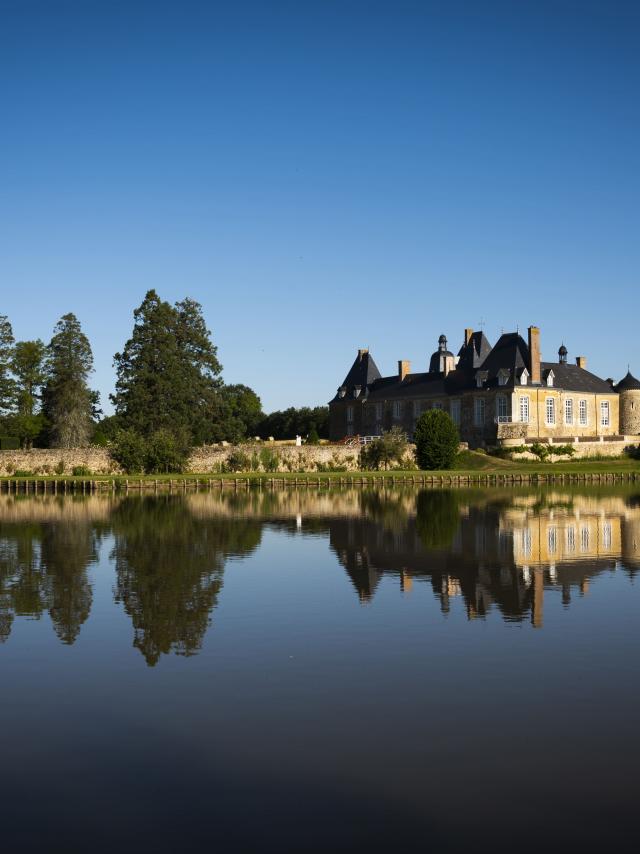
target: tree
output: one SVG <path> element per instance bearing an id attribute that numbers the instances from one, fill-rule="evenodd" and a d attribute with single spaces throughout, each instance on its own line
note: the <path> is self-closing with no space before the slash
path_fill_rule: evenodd
<path id="1" fill-rule="evenodd" d="M 360 460 L 363 468 L 373 469 L 388 468 L 393 462 L 401 466 L 408 449 L 406 434 L 398 427 L 394 427 L 389 431 L 384 433 L 378 438 L 371 442 L 362 449 Z"/>
<path id="2" fill-rule="evenodd" d="M 248 437 L 256 435 L 259 425 L 264 418 L 260 398 L 251 388 L 241 384 L 223 385 L 219 393 L 220 410 L 216 424 L 216 433 L 213 438 L 218 441 L 223 440 L 237 442 Z"/>
<path id="3" fill-rule="evenodd" d="M 277 439 L 290 439 L 298 435 L 307 436 L 314 426 L 320 438 L 328 438 L 329 424 L 329 409 L 325 406 L 318 406 L 313 408 L 307 407 L 302 407 L 298 409 L 292 407 L 282 411 L 275 411 L 266 416 L 258 426 L 258 434 L 265 438 L 272 436 Z"/>
<path id="4" fill-rule="evenodd" d="M 15 383 L 11 375 L 11 370 L 14 351 L 14 338 L 11 324 L 6 315 L 0 315 L 0 416 L 9 414 L 13 408 L 15 392 Z"/>
<path id="5" fill-rule="evenodd" d="M 431 409 L 424 413 L 417 421 L 414 433 L 414 439 L 416 446 L 416 457 L 420 469 L 435 470 L 451 469 L 458 453 L 460 440 L 457 428 L 448 414 L 441 410 Z"/>
<path id="6" fill-rule="evenodd" d="M 17 342 L 14 349 L 12 369 L 16 379 L 15 384 L 16 416 L 12 419 L 14 433 L 20 438 L 23 447 L 27 448 L 31 447 L 35 438 L 42 432 L 45 421 L 44 415 L 38 411 L 40 404 L 42 387 L 46 379 L 45 366 L 46 347 L 42 341 L 38 340 Z"/>
<path id="7" fill-rule="evenodd" d="M 47 378 L 43 393 L 43 412 L 49 424 L 49 442 L 52 447 L 70 448 L 87 445 L 91 435 L 98 394 L 89 388 L 87 382 L 89 374 L 93 371 L 93 357 L 89 340 L 82 331 L 80 323 L 74 314 L 70 313 L 63 316 L 56 326 L 50 343 L 47 348 L 46 372 Z"/>
<path id="8" fill-rule="evenodd" d="M 134 312 L 134 330 L 122 352 L 114 356 L 117 373 L 116 392 L 111 397 L 120 423 L 124 429 L 132 429 L 146 439 L 160 430 L 187 433 L 192 442 L 206 441 L 219 403 L 217 393 L 222 382 L 217 378 L 222 369 L 217 357 L 217 349 L 211 341 L 198 303 L 188 298 L 173 305 L 160 299 L 154 290 L 149 290 L 140 306 Z"/>

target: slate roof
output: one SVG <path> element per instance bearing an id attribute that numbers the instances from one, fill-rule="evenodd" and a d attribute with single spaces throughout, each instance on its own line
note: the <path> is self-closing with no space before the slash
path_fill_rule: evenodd
<path id="1" fill-rule="evenodd" d="M 361 389 L 361 396 L 365 396 L 368 387 L 381 377 L 379 370 L 368 350 L 360 350 L 341 387 L 347 388 L 345 398 L 340 398 L 338 392 L 334 398 L 335 399 L 355 398 L 354 390 L 358 385 Z"/>
<path id="2" fill-rule="evenodd" d="M 557 363 L 541 362 L 542 371 L 552 369 L 554 373 L 554 388 L 570 391 L 604 394 L 610 394 L 615 390 L 609 382 L 598 377 L 594 374 L 576 365 Z"/>
<path id="3" fill-rule="evenodd" d="M 468 344 L 463 344 L 458 353 L 459 358 L 458 367 L 463 370 L 472 370 L 478 368 L 487 357 L 492 349 L 489 341 L 483 332 L 481 331 L 472 334 Z"/>
<path id="4" fill-rule="evenodd" d="M 627 375 L 615 386 L 616 391 L 620 392 L 623 391 L 636 390 L 640 390 L 640 381 L 637 379 L 628 371 Z"/>

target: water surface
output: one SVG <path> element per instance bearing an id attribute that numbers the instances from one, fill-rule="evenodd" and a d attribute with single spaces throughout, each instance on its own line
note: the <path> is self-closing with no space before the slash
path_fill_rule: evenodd
<path id="1" fill-rule="evenodd" d="M 0 643 L 3 841 L 9 850 L 125 851 L 445 851 L 634 850 L 637 770 L 640 758 L 639 622 L 640 494 L 631 487 L 605 489 L 379 490 L 283 491 L 147 497 L 0 497 Z"/>

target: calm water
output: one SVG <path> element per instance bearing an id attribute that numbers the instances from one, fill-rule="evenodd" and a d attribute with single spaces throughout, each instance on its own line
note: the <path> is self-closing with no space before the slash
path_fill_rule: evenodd
<path id="1" fill-rule="evenodd" d="M 636 851 L 637 778 L 640 765 L 640 592 L 640 491 L 612 490 L 372 491 L 296 492 L 86 499 L 0 496 L 1 835 L 5 852 L 41 850 L 163 852 L 208 851 Z"/>

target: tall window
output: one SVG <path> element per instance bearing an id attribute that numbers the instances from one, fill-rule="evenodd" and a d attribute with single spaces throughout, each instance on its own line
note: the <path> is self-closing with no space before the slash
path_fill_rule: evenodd
<path id="1" fill-rule="evenodd" d="M 600 409 L 601 419 L 600 417 L 601 426 L 606 427 L 610 426 L 610 420 L 609 401 L 602 401 L 600 404 Z"/>
<path id="2" fill-rule="evenodd" d="M 354 410 L 353 406 L 348 406 L 347 409 L 347 423 L 352 424 L 354 419 Z"/>
<path id="3" fill-rule="evenodd" d="M 565 399 L 565 423 L 568 425 L 573 425 L 574 421 L 573 408 L 573 399 Z"/>
<path id="4" fill-rule="evenodd" d="M 395 418 L 401 418 L 402 414 L 402 405 L 401 401 L 394 401 L 393 408 L 393 413 Z"/>
<path id="5" fill-rule="evenodd" d="M 450 401 L 450 416 L 456 426 L 460 426 L 461 414 L 461 402 L 458 398 Z"/>
<path id="6" fill-rule="evenodd" d="M 580 425 L 584 426 L 588 424 L 588 419 L 587 400 L 581 399 L 579 402 L 579 419 Z"/>
<path id="7" fill-rule="evenodd" d="M 376 420 L 381 423 L 383 416 L 383 406 L 382 402 L 377 402 L 375 405 L 375 410 Z"/>
<path id="8" fill-rule="evenodd" d="M 441 402 L 439 401 L 437 401 L 433 403 L 433 407 L 431 408 L 441 410 L 443 409 L 443 406 Z"/>
<path id="9" fill-rule="evenodd" d="M 551 398 L 546 398 L 546 424 L 550 426 L 555 424 L 556 419 L 555 416 L 555 399 Z"/>
<path id="10" fill-rule="evenodd" d="M 474 402 L 474 418 L 476 426 L 483 426 L 485 423 L 485 398 L 476 398 Z"/>
<path id="11" fill-rule="evenodd" d="M 519 400 L 520 418 L 521 423 L 529 423 L 529 396 L 521 396 Z"/>
<path id="12" fill-rule="evenodd" d="M 417 400 L 413 400 L 413 415 L 416 419 L 420 416 L 421 412 L 421 402 Z"/>
<path id="13" fill-rule="evenodd" d="M 499 420 L 506 420 L 508 413 L 508 404 L 506 396 L 502 395 L 498 395 L 496 399 L 496 414 Z"/>

